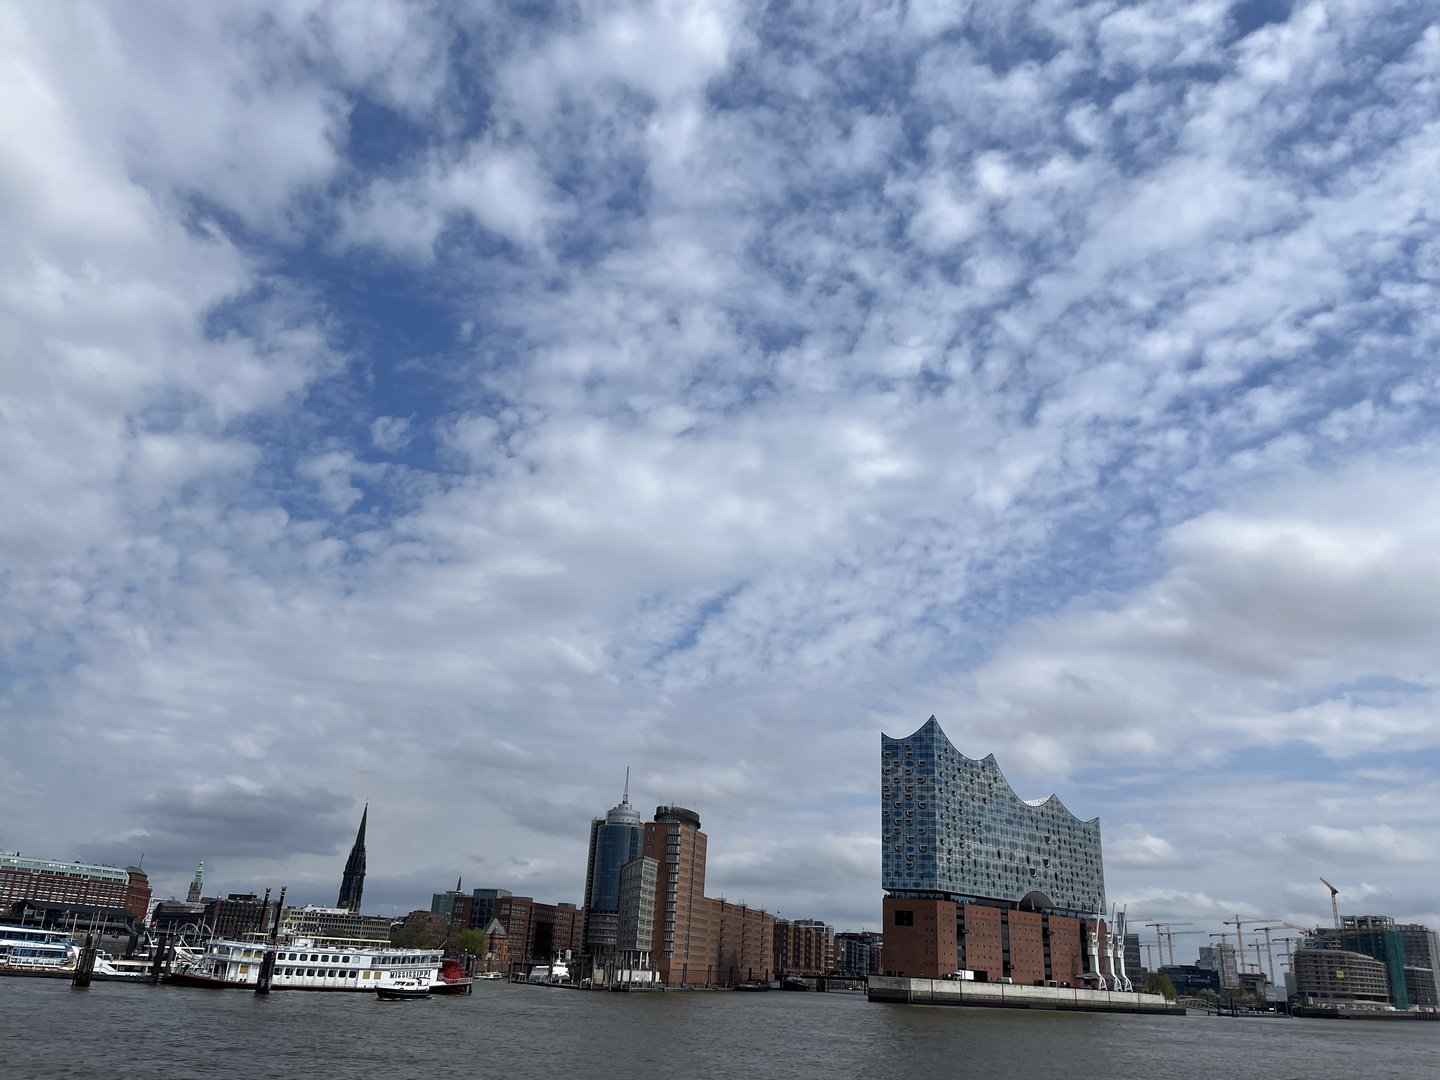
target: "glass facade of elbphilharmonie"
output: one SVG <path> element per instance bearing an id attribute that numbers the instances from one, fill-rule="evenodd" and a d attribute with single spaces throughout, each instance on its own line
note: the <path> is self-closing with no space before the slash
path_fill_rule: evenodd
<path id="1" fill-rule="evenodd" d="M 933 716 L 908 738 L 882 737 L 882 887 L 893 895 L 935 896 L 963 901 L 997 901 L 1043 910 L 1088 915 L 1104 912 L 1106 904 L 1099 818 L 1081 822 L 1054 796 L 1031 803 L 1017 797 L 991 756 L 971 760 L 954 748 Z"/>

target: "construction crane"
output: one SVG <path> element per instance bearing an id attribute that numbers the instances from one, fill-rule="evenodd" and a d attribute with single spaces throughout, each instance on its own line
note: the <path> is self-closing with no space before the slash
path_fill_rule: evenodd
<path id="1" fill-rule="evenodd" d="M 1276 983 L 1276 973 L 1274 961 L 1272 940 L 1270 935 L 1272 930 L 1291 928 L 1289 924 L 1281 923 L 1280 925 L 1259 927 L 1255 929 L 1263 932 L 1265 936 L 1265 945 L 1269 968 L 1269 977 L 1272 983 Z"/>
<path id="2" fill-rule="evenodd" d="M 1145 950 L 1147 963 L 1146 966 L 1148 970 L 1157 970 L 1154 961 L 1157 955 L 1151 950 L 1157 950 L 1161 947 L 1158 942 L 1153 945 L 1147 942 L 1141 944 Z M 1159 959 L 1163 965 L 1164 958 L 1161 954 Z"/>
<path id="3" fill-rule="evenodd" d="M 1322 877 L 1319 880 L 1329 889 L 1332 906 L 1332 910 L 1333 924 L 1335 929 L 1340 929 L 1340 923 L 1338 913 L 1338 905 L 1337 901 L 1338 889 Z"/>
<path id="4" fill-rule="evenodd" d="M 1190 926 L 1194 923 L 1160 923 L 1144 924 L 1150 928 L 1155 928 L 1157 932 L 1157 941 L 1156 945 L 1163 965 L 1164 957 L 1164 950 L 1161 942 L 1162 934 L 1169 941 L 1170 965 L 1174 966 L 1173 937 L 1177 932 L 1169 928 L 1180 926 Z M 1190 933 L 1199 933 L 1199 931 L 1180 931 L 1181 934 Z"/>
<path id="5" fill-rule="evenodd" d="M 1254 949 L 1256 956 L 1255 970 L 1265 976 L 1272 985 L 1274 983 L 1273 974 L 1267 972 L 1261 963 L 1261 945 L 1258 939 L 1251 943 L 1250 948 Z"/>
<path id="6" fill-rule="evenodd" d="M 1270 922 L 1270 919 L 1242 919 L 1237 913 L 1234 919 L 1220 919 L 1222 925 L 1235 927 L 1235 971 L 1236 975 L 1245 970 L 1245 924 L 1249 923 L 1252 927 L 1257 923 Z M 1257 952 L 1255 959 L 1255 967 L 1260 968 L 1260 958 Z"/>
<path id="7" fill-rule="evenodd" d="M 1168 945 L 1172 967 L 1175 963 L 1174 956 L 1174 945 L 1173 938 L 1176 936 L 1182 936 L 1200 934 L 1204 931 L 1192 930 L 1166 930 L 1165 935 Z"/>

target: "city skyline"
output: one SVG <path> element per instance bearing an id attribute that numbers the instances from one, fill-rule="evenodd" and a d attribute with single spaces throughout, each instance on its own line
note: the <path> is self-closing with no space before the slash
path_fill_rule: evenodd
<path id="1" fill-rule="evenodd" d="M 997 759 L 1021 800 L 1050 795 L 1105 824 L 1106 896 L 1140 915 L 1212 926 L 1238 914 L 1326 922 L 1332 880 L 1345 910 L 1440 926 L 1440 227 L 1435 220 L 1435 33 L 1425 6 L 970 4 L 798 8 L 727 0 L 510 7 L 262 0 L 182 6 L 14 1 L 0 15 L 10 127 L 0 149 L 0 806 L 0 850 L 146 866 L 158 891 L 180 894 L 201 857 L 211 891 L 287 883 L 296 897 L 330 905 L 366 801 L 367 909 L 410 906 L 457 877 L 579 903 L 588 822 L 612 804 L 626 765 L 648 803 L 696 807 L 717 843 L 710 892 L 851 929 L 877 923 L 880 907 L 878 738 L 937 716 L 965 756 Z"/>

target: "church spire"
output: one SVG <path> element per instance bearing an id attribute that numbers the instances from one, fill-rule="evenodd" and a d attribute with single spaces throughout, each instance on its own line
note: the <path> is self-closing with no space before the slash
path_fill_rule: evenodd
<path id="1" fill-rule="evenodd" d="M 351 850 L 344 869 L 337 906 L 357 914 L 361 907 L 366 864 L 365 834 L 368 815 L 368 801 L 364 809 L 354 845 Z"/>
<path id="2" fill-rule="evenodd" d="M 203 883 L 203 858 L 197 866 L 194 876 L 187 895 L 187 902 L 192 904 L 200 902 L 202 895 Z"/>

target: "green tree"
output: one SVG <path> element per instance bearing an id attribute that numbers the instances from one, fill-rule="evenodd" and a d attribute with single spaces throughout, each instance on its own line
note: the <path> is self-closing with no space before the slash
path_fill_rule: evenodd
<path id="1" fill-rule="evenodd" d="M 1142 987 L 1142 992 L 1161 995 L 1171 1001 L 1176 1000 L 1177 992 L 1172 982 L 1166 975 L 1157 973 L 1149 977 Z"/>
<path id="2" fill-rule="evenodd" d="M 458 934 L 455 940 L 455 947 L 462 953 L 479 957 L 485 954 L 487 943 L 487 937 L 483 932 L 477 929 L 466 929 Z"/>

